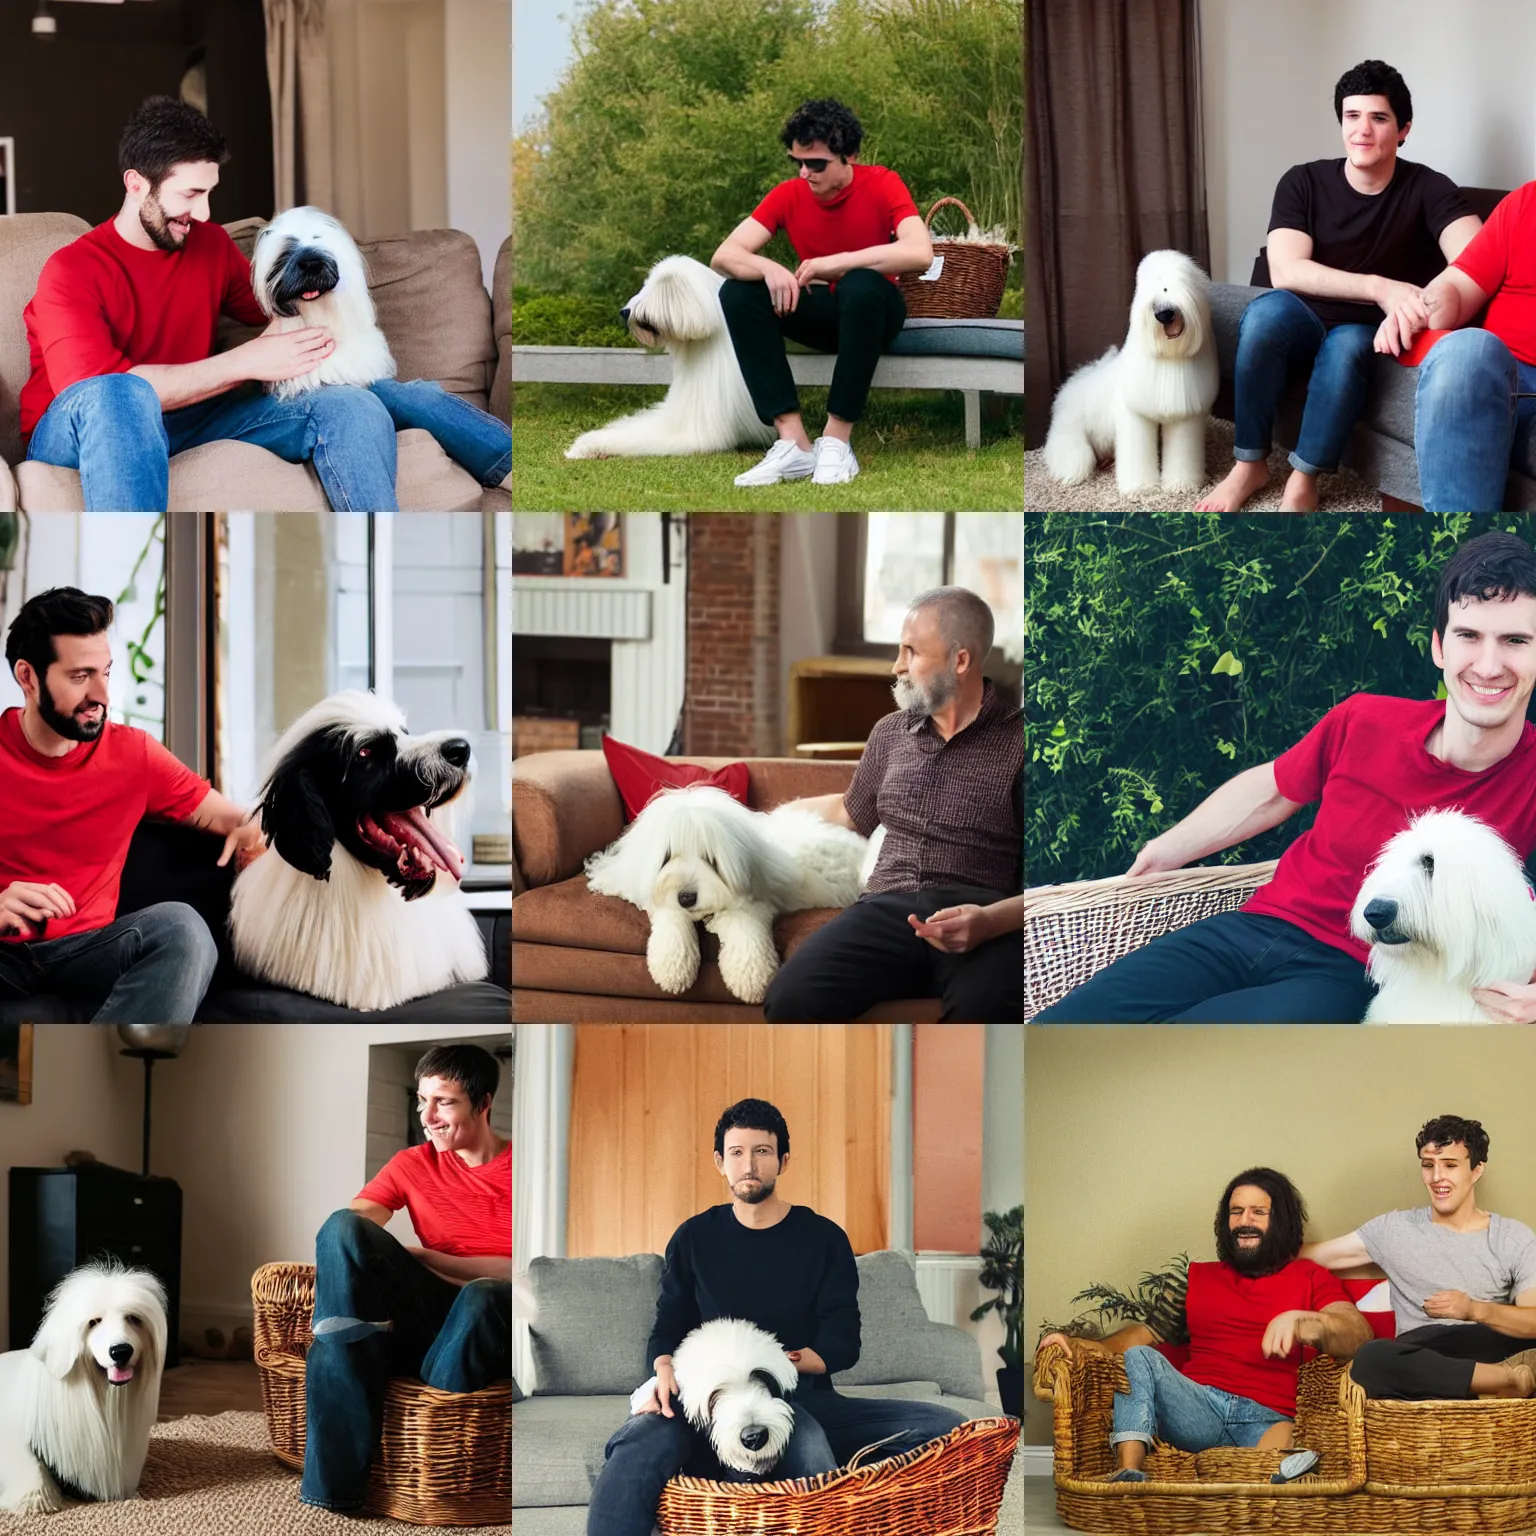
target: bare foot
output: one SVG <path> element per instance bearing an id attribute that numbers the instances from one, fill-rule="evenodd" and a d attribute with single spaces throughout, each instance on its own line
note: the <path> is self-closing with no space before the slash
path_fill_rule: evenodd
<path id="1" fill-rule="evenodd" d="M 1316 476 L 1294 469 L 1288 478 L 1282 496 L 1280 511 L 1315 512 L 1320 504 Z"/>
<path id="2" fill-rule="evenodd" d="M 1232 470 L 1216 487 L 1196 504 L 1195 510 L 1219 512 L 1236 511 L 1255 494 L 1266 486 L 1270 478 L 1267 463 L 1260 461 L 1235 461 Z"/>
<path id="3" fill-rule="evenodd" d="M 1514 1397 L 1528 1399 L 1536 1395 L 1536 1375 L 1530 1366 L 1522 1364 L 1509 1368 L 1513 1383 L 1507 1395 Z"/>
<path id="4" fill-rule="evenodd" d="M 1536 1396 L 1536 1375 L 1528 1364 L 1506 1364 L 1486 1367 L 1479 1365 L 1474 1370 L 1473 1388 L 1480 1396 L 1525 1399 Z"/>

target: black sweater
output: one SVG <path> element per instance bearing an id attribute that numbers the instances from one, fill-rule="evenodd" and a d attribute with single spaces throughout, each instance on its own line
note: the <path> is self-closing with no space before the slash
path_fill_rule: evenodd
<path id="1" fill-rule="evenodd" d="M 829 1389 L 831 1374 L 852 1368 L 860 1354 L 860 1321 L 857 1301 L 858 1275 L 849 1239 L 839 1226 L 803 1205 L 794 1205 L 784 1219 L 763 1231 L 743 1226 L 729 1204 L 713 1207 L 683 1222 L 668 1244 L 653 1330 L 647 1345 L 647 1361 L 673 1353 L 686 1335 L 703 1322 L 725 1317 L 746 1319 L 776 1336 L 784 1350 L 811 1348 L 827 1363 L 827 1374 L 804 1379 L 815 1388 Z"/>

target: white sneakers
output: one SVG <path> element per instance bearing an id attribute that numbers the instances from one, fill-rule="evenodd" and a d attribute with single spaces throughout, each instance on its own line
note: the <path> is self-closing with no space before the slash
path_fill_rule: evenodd
<path id="1" fill-rule="evenodd" d="M 858 463 L 849 445 L 831 437 L 816 438 L 812 452 L 801 450 L 792 440 L 782 439 L 773 444 L 760 462 L 734 479 L 735 486 L 746 488 L 774 485 L 782 481 L 810 478 L 814 484 L 836 484 L 848 482 L 859 473 Z"/>
<path id="2" fill-rule="evenodd" d="M 812 477 L 813 484 L 823 485 L 845 483 L 855 477 L 859 471 L 859 466 L 850 445 L 832 437 L 822 437 L 815 440 L 815 465 Z"/>

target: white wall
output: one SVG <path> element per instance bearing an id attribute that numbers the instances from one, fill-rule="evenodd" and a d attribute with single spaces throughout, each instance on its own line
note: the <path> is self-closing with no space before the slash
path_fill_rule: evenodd
<path id="1" fill-rule="evenodd" d="M 986 1026 L 982 1190 L 982 1211 L 1004 1212 L 1023 1202 L 1024 1176 L 1024 1025 L 994 1024 Z"/>
<path id="2" fill-rule="evenodd" d="M 447 162 L 447 213 L 450 226 L 473 235 L 480 249 L 486 286 L 490 290 L 497 251 L 511 228 L 509 134 L 512 113 L 510 65 L 511 7 L 506 0 L 445 0 L 445 51 Z"/>
<path id="3" fill-rule="evenodd" d="M 837 564 L 837 513 L 797 513 L 782 516 L 780 590 L 781 598 L 779 658 L 782 678 L 779 729 L 781 754 L 788 751 L 789 667 L 798 660 L 831 654 L 835 637 Z"/>

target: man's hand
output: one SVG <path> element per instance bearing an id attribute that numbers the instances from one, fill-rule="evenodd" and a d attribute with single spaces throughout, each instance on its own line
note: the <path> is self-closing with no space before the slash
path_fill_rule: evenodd
<path id="1" fill-rule="evenodd" d="M 1059 1347 L 1071 1358 L 1078 1347 L 1090 1347 L 1093 1341 L 1072 1338 L 1066 1334 L 1058 1331 L 1053 1331 L 1042 1336 L 1036 1348 L 1036 1354 L 1052 1345 Z"/>
<path id="2" fill-rule="evenodd" d="M 283 332 L 275 330 L 276 321 L 259 336 L 236 349 L 243 377 L 247 380 L 262 382 L 278 382 L 298 377 L 313 371 L 335 350 L 335 340 L 324 327 L 309 327 Z"/>
<path id="3" fill-rule="evenodd" d="M 222 852 L 216 863 L 220 868 L 226 864 L 234 853 L 237 873 L 243 870 L 266 850 L 267 845 L 259 821 L 253 812 L 251 817 L 227 835 Z"/>
<path id="4" fill-rule="evenodd" d="M 15 881 L 0 891 L 0 933 L 15 932 L 25 939 L 38 939 L 48 918 L 64 918 L 75 914 L 76 907 L 71 895 L 58 884 Z"/>
<path id="5" fill-rule="evenodd" d="M 651 1399 L 635 1411 L 641 1413 L 657 1413 L 670 1418 L 676 1416 L 670 1402 L 677 1394 L 677 1385 L 670 1356 L 657 1357 L 655 1364 L 656 1387 Z"/>
<path id="6" fill-rule="evenodd" d="M 1378 327 L 1373 343 L 1374 350 L 1380 353 L 1398 356 L 1412 345 L 1414 338 L 1431 324 L 1431 313 L 1435 301 L 1425 296 L 1421 291 L 1410 288 L 1407 296 L 1387 310 L 1386 316 Z M 1409 285 L 1394 284 L 1395 287 L 1408 288 Z"/>
<path id="7" fill-rule="evenodd" d="M 926 922 L 909 913 L 908 921 L 914 932 L 936 949 L 951 953 L 964 953 L 996 936 L 986 909 L 976 904 L 969 903 L 936 911 Z"/>
<path id="8" fill-rule="evenodd" d="M 826 1374 L 828 1369 L 825 1362 L 815 1350 L 808 1348 L 786 1351 L 786 1355 L 796 1367 L 797 1371 L 803 1374 Z"/>
<path id="9" fill-rule="evenodd" d="M 1536 985 L 1510 982 L 1498 982 L 1472 989 L 1472 998 L 1490 1017 L 1499 1022 L 1522 1023 L 1536 1023 Z"/>
<path id="10" fill-rule="evenodd" d="M 1161 836 L 1152 839 L 1141 848 L 1131 866 L 1126 872 L 1127 876 L 1134 877 L 1175 870 L 1183 867 L 1184 862 L 1173 850 L 1169 849 Z"/>
<path id="11" fill-rule="evenodd" d="M 847 268 L 840 256 L 826 256 L 804 260 L 793 274 L 796 283 L 803 288 L 815 282 L 830 283 L 836 281 L 846 274 Z"/>
<path id="12" fill-rule="evenodd" d="M 780 264 L 764 258 L 764 281 L 769 291 L 775 313 L 781 315 L 796 311 L 800 294 L 800 288 L 796 275 Z"/>
<path id="13" fill-rule="evenodd" d="M 1475 1321 L 1475 1311 L 1478 1304 L 1463 1291 L 1447 1290 L 1435 1293 L 1424 1300 L 1422 1306 L 1427 1316 L 1456 1320 Z"/>
<path id="14" fill-rule="evenodd" d="M 1300 1343 L 1317 1348 L 1322 1336 L 1322 1324 L 1316 1314 L 1309 1311 L 1293 1309 L 1277 1314 L 1266 1327 L 1261 1344 L 1261 1351 L 1265 1357 L 1279 1359 L 1288 1357 Z"/>
<path id="15" fill-rule="evenodd" d="M 1378 278 L 1374 302 L 1388 316 L 1400 311 L 1417 317 L 1416 329 L 1422 329 L 1428 322 L 1428 309 L 1424 301 L 1424 290 L 1415 284 L 1384 278 Z"/>

